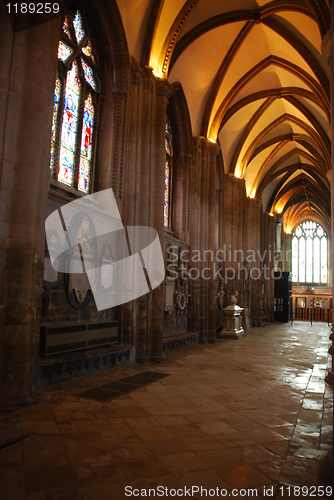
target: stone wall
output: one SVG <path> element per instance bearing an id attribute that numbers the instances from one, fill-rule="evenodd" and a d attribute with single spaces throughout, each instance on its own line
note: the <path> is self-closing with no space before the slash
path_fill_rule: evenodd
<path id="1" fill-rule="evenodd" d="M 64 275 L 59 273 L 58 280 L 52 284 L 43 283 L 45 256 L 45 218 L 56 208 L 73 200 L 73 191 L 50 181 L 49 157 L 54 86 L 57 67 L 57 47 L 61 25 L 61 19 L 13 35 L 5 16 L 1 15 L 2 78 L 0 82 L 0 164 L 1 172 L 0 199 L 1 209 L 0 290 L 1 295 L 0 380 L 1 406 L 8 408 L 27 403 L 33 395 L 40 372 L 39 344 L 41 323 L 93 322 L 117 318 L 121 344 L 130 348 L 137 362 L 165 360 L 164 350 L 196 342 L 215 342 L 217 330 L 222 327 L 222 311 L 218 304 L 217 293 L 222 282 L 217 273 L 221 266 L 224 279 L 224 307 L 229 304 L 232 293 L 238 291 L 238 304 L 245 308 L 244 326 L 260 325 L 263 320 L 272 321 L 273 283 L 264 281 L 263 264 L 272 265 L 267 251 L 274 247 L 275 223 L 269 216 L 263 215 L 260 201 L 246 197 L 244 181 L 224 172 L 219 146 L 202 137 L 192 137 L 188 110 L 181 85 L 157 79 L 148 67 L 141 67 L 134 60 L 130 63 L 116 1 L 102 1 L 85 5 L 94 28 L 100 27 L 100 66 L 102 86 L 95 190 L 113 188 L 124 226 L 149 226 L 157 230 L 163 251 L 169 241 L 188 251 L 190 260 L 184 264 L 191 273 L 188 307 L 183 313 L 173 304 L 171 315 L 165 312 L 165 283 L 146 295 L 112 310 L 97 312 L 93 298 L 85 308 L 73 308 L 68 300 Z M 166 111 L 170 115 L 175 143 L 172 227 L 165 231 L 163 216 Z"/>

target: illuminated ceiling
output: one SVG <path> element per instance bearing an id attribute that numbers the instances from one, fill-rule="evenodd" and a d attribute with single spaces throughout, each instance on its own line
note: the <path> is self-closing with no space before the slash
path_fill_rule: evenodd
<path id="1" fill-rule="evenodd" d="M 274 214 L 284 214 L 287 229 L 310 217 L 328 227 L 330 223 L 330 189 L 328 174 L 331 168 L 330 155 L 330 142 L 329 65 L 322 53 L 323 39 L 330 27 L 329 0 L 187 0 L 118 0 L 131 56 L 141 64 L 151 66 L 155 75 L 172 83 L 180 81 L 187 101 L 194 136 L 199 135 L 220 144 L 225 172 L 244 179 L 248 196 L 262 199 L 264 210 Z"/>

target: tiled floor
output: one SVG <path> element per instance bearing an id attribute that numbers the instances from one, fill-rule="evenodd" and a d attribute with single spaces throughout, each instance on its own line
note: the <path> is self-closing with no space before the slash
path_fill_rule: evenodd
<path id="1" fill-rule="evenodd" d="M 323 380 L 329 362 L 328 349 L 330 328 L 325 324 L 310 325 L 301 322 L 294 325 L 271 325 L 249 331 L 247 337 L 238 341 L 220 340 L 214 345 L 200 345 L 168 354 L 168 361 L 162 364 L 134 365 L 102 373 L 50 388 L 39 395 L 37 403 L 19 412 L 1 416 L 1 420 L 32 433 L 31 437 L 0 451 L 0 499 L 5 500 L 115 500 L 135 497 L 125 496 L 125 487 L 153 489 L 157 495 L 158 485 L 185 492 L 184 498 L 200 498 L 200 493 L 188 494 L 184 487 L 198 486 L 203 488 L 225 490 L 227 496 L 232 496 L 232 489 L 257 489 L 257 498 L 281 498 L 282 485 L 312 486 L 317 484 L 317 470 L 319 459 L 331 448 L 333 391 Z M 107 402 L 103 402 L 77 397 L 79 393 L 146 370 L 169 373 L 169 376 Z M 234 498 L 247 498 L 253 495 L 241 490 Z M 283 498 L 293 498 L 292 490 L 283 489 Z"/>

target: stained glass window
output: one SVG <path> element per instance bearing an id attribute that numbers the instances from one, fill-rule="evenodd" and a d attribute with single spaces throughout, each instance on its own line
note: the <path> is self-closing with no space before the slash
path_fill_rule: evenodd
<path id="1" fill-rule="evenodd" d="M 82 52 L 88 57 L 95 63 L 95 58 L 92 49 L 91 42 L 92 41 L 88 40 L 87 44 L 84 48 L 83 46 Z"/>
<path id="2" fill-rule="evenodd" d="M 74 17 L 73 22 L 74 29 L 77 42 L 79 44 L 85 35 L 85 33 L 82 27 L 82 21 L 81 16 L 79 11 L 77 11 Z"/>
<path id="3" fill-rule="evenodd" d="M 66 35 L 71 39 L 72 37 L 69 27 L 69 20 L 68 16 L 66 16 L 63 23 L 63 30 Z"/>
<path id="4" fill-rule="evenodd" d="M 83 117 L 83 124 L 81 138 L 81 150 L 80 157 L 79 174 L 78 189 L 84 192 L 88 192 L 89 187 L 90 169 L 91 165 L 92 147 L 92 132 L 94 124 L 94 107 L 92 103 L 92 98 L 90 93 L 85 102 L 84 112 Z"/>
<path id="5" fill-rule="evenodd" d="M 62 61 L 66 61 L 68 58 L 73 52 L 73 50 L 67 45 L 61 41 L 59 42 L 58 51 L 58 58 Z"/>
<path id="6" fill-rule="evenodd" d="M 314 221 L 305 221 L 295 229 L 292 239 L 292 282 L 319 284 L 327 284 L 328 280 L 328 246 L 327 235 L 322 226 Z"/>
<path id="7" fill-rule="evenodd" d="M 165 145 L 165 180 L 164 203 L 164 227 L 171 227 L 171 215 L 172 193 L 172 168 L 173 150 L 171 129 L 169 120 L 167 118 L 166 122 Z"/>
<path id="8" fill-rule="evenodd" d="M 58 180 L 68 185 L 72 185 L 74 158 L 75 151 L 79 101 L 80 83 L 77 72 L 76 64 L 74 62 L 67 74 L 66 81 L 64 105 L 61 140 Z"/>
<path id="9" fill-rule="evenodd" d="M 53 113 L 52 122 L 51 141 L 50 162 L 50 169 L 52 169 L 54 164 L 54 153 L 55 145 L 56 133 L 57 119 L 59 102 L 61 89 L 61 83 L 58 77 L 57 76 L 56 81 L 54 95 L 54 100 Z"/>
<path id="10" fill-rule="evenodd" d="M 61 40 L 59 41 L 58 52 L 59 68 L 55 86 L 51 144 L 50 165 L 52 176 L 62 183 L 75 188 L 88 194 L 92 187 L 92 182 L 94 153 L 93 148 L 95 131 L 95 120 L 97 100 L 98 82 L 96 72 L 96 59 L 94 55 L 91 41 L 84 28 L 81 14 L 78 10 L 74 15 L 67 15 L 63 22 Z"/>
<path id="11" fill-rule="evenodd" d="M 88 84 L 94 89 L 95 89 L 95 83 L 92 69 L 81 59 L 82 66 L 84 73 L 85 78 Z"/>

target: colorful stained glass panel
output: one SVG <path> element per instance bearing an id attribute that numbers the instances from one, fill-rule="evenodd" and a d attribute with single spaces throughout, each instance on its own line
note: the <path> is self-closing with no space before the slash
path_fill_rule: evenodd
<path id="1" fill-rule="evenodd" d="M 80 159 L 79 171 L 78 188 L 79 190 L 87 193 L 89 189 L 90 173 L 90 161 L 87 160 L 82 157 Z"/>
<path id="2" fill-rule="evenodd" d="M 69 27 L 69 21 L 68 17 L 65 17 L 63 24 L 63 30 L 66 35 L 71 39 L 71 35 Z"/>
<path id="3" fill-rule="evenodd" d="M 92 103 L 92 98 L 90 93 L 85 102 L 83 117 L 82 137 L 81 144 L 81 156 L 82 156 L 89 160 L 91 159 L 92 145 L 91 141 L 92 137 L 93 128 L 94 122 L 94 107 Z"/>
<path id="4" fill-rule="evenodd" d="M 169 216 L 170 186 L 170 165 L 169 158 L 166 159 L 165 168 L 165 181 L 164 202 L 164 226 L 167 227 L 169 226 Z"/>
<path id="5" fill-rule="evenodd" d="M 83 46 L 82 52 L 87 56 L 91 58 L 94 63 L 95 61 L 95 59 L 92 50 L 91 42 L 89 39 L 88 42 L 86 46 L 84 48 Z"/>
<path id="6" fill-rule="evenodd" d="M 96 87 L 95 80 L 94 78 L 92 69 L 81 59 L 82 66 L 85 78 L 88 84 L 95 90 Z"/>
<path id="7" fill-rule="evenodd" d="M 68 185 L 72 184 L 73 173 L 74 159 L 74 153 L 61 145 L 60 152 L 59 164 L 58 179 L 59 181 Z"/>
<path id="8" fill-rule="evenodd" d="M 55 142 L 56 130 L 57 123 L 58 109 L 61 89 L 61 83 L 58 77 L 57 77 L 55 86 L 54 97 L 54 105 L 53 109 L 52 126 L 51 141 L 50 162 L 50 169 L 53 169 L 54 155 Z"/>
<path id="9" fill-rule="evenodd" d="M 58 51 L 58 58 L 62 61 L 66 61 L 68 58 L 73 52 L 73 50 L 67 45 L 61 41 L 59 42 Z"/>
<path id="10" fill-rule="evenodd" d="M 94 123 L 94 108 L 90 93 L 85 102 L 83 117 L 83 121 L 81 141 L 80 162 L 79 170 L 78 189 L 85 192 L 88 192 L 89 186 L 90 171 L 91 167 L 92 149 L 92 138 Z"/>
<path id="11" fill-rule="evenodd" d="M 61 139 L 61 151 L 62 151 L 67 150 L 67 154 L 64 157 L 64 164 L 60 160 L 58 180 L 67 184 L 72 184 L 73 169 L 73 162 L 76 139 L 79 101 L 80 83 L 78 77 L 75 63 L 73 63 L 70 71 L 68 71 L 66 79 L 66 86 L 64 104 L 63 121 Z M 64 171 L 65 166 L 67 174 L 64 174 L 65 170 Z"/>
<path id="12" fill-rule="evenodd" d="M 82 27 L 82 20 L 79 11 L 77 11 L 75 16 L 73 20 L 73 24 L 76 38 L 78 45 L 84 37 L 85 35 L 85 33 Z"/>

